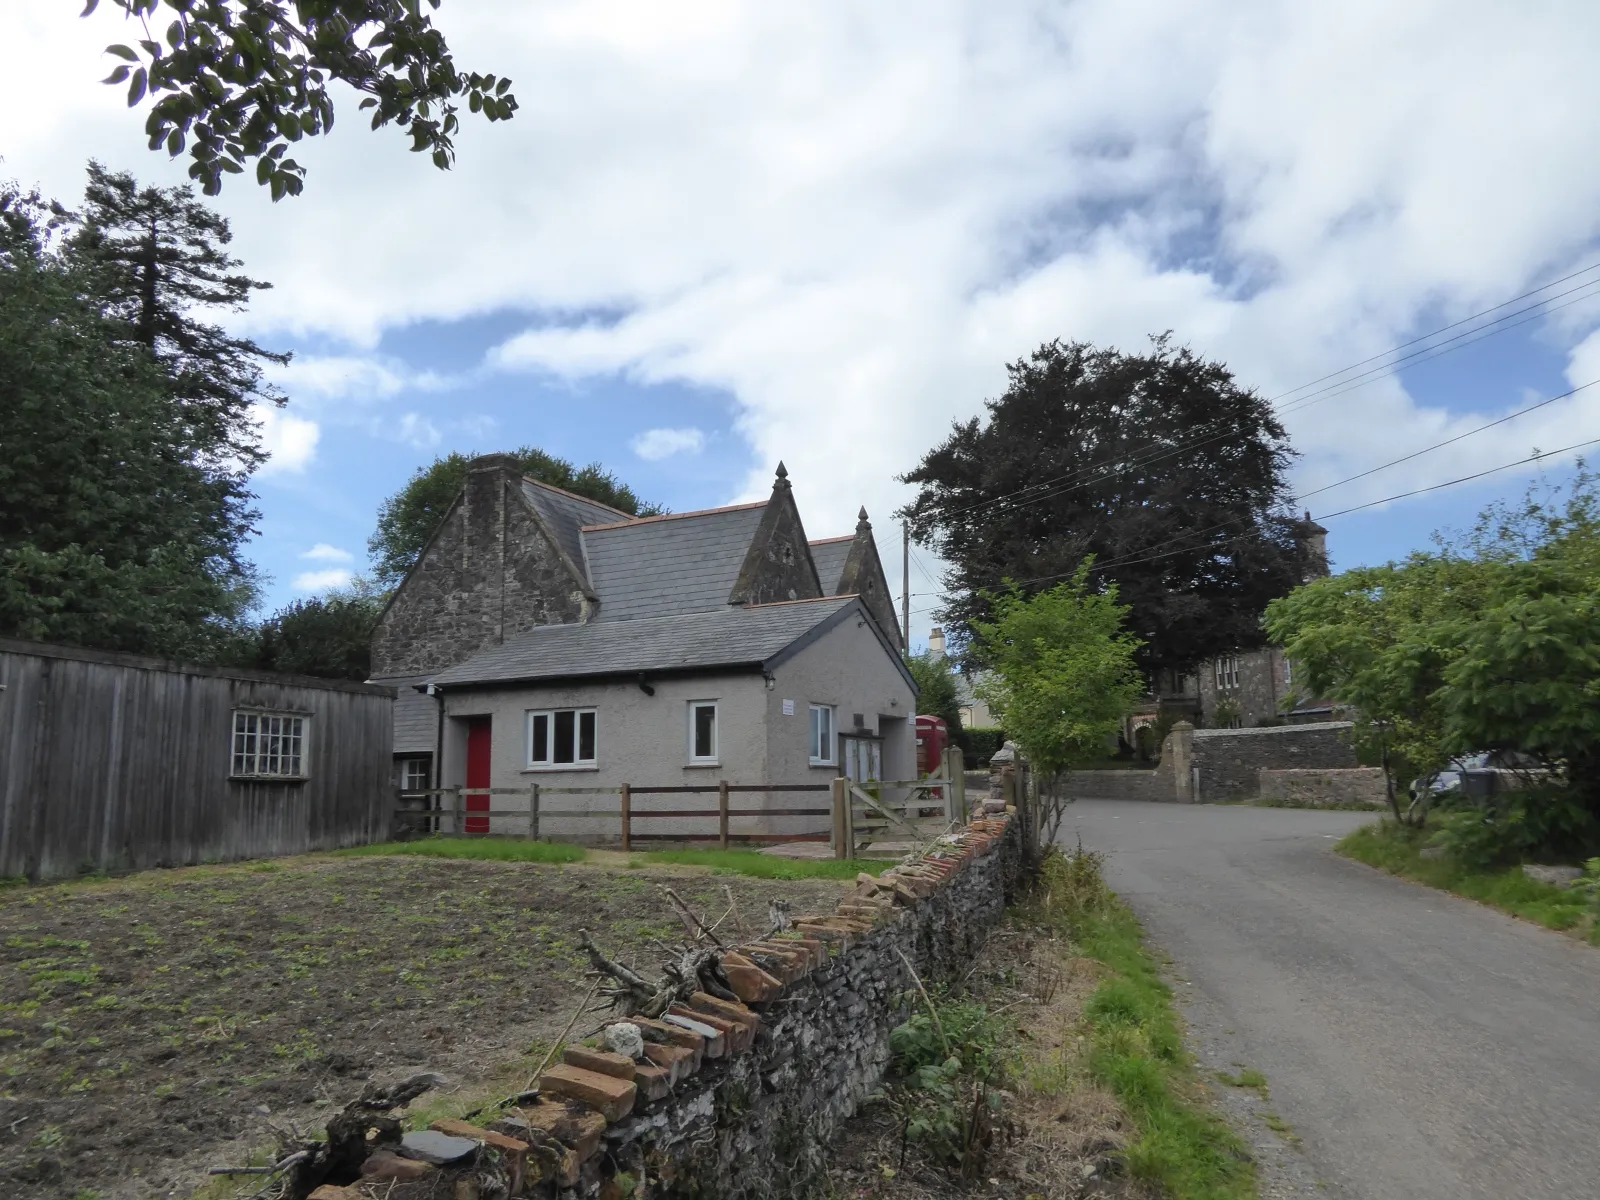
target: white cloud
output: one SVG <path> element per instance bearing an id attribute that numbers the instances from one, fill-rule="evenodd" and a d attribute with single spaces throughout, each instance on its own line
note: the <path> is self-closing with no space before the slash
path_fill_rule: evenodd
<path id="1" fill-rule="evenodd" d="M 630 443 L 630 447 L 639 458 L 649 461 L 657 461 L 682 453 L 697 454 L 703 449 L 706 440 L 703 432 L 697 428 L 655 428 L 637 435 Z"/>
<path id="2" fill-rule="evenodd" d="M 354 561 L 354 557 L 352 553 L 325 543 L 318 543 L 300 555 L 302 559 L 317 561 L 347 563 Z"/>
<path id="3" fill-rule="evenodd" d="M 266 475 L 285 473 L 301 473 L 314 461 L 321 428 L 316 421 L 295 416 L 272 405 L 256 404 L 251 411 L 260 431 L 261 447 L 268 457 L 259 474 Z"/>
<path id="4" fill-rule="evenodd" d="M 330 568 L 300 573 L 293 579 L 292 587 L 296 592 L 304 594 L 316 593 L 344 587 L 350 584 L 353 578 L 353 571 L 342 568 Z"/>
<path id="5" fill-rule="evenodd" d="M 272 369 L 272 379 L 294 400 L 346 400 L 361 404 L 388 399 L 404 391 L 441 391 L 453 386 L 453 381 L 434 371 L 416 370 L 397 360 L 371 357 L 337 356 L 296 356 L 287 366 Z"/>
<path id="6" fill-rule="evenodd" d="M 437 446 L 442 440 L 442 433 L 433 422 L 419 413 L 409 412 L 402 414 L 395 429 L 395 437 L 416 449 L 426 450 Z"/>
<path id="7" fill-rule="evenodd" d="M 816 535 L 849 530 L 859 502 L 884 515 L 905 497 L 895 478 L 949 426 L 1005 387 L 1004 363 L 1054 335 L 1133 345 L 1166 327 L 1273 395 L 1575 266 L 1600 229 L 1600 75 L 1591 68 L 1600 7 L 1584 0 L 1513 6 L 1486 0 L 1358 0 L 1324 6 L 1253 0 L 931 0 L 909 25 L 898 8 L 837 0 L 785 6 L 750 0 L 549 0 L 537 5 L 447 5 L 440 19 L 462 66 L 513 76 L 522 107 L 512 123 L 465 122 L 455 171 L 434 173 L 392 131 L 368 132 L 349 103 L 334 135 L 295 147 L 311 170 L 305 196 L 274 206 L 246 180 L 230 180 L 223 198 L 245 263 L 277 284 L 252 306 L 251 325 L 372 346 L 384 328 L 526 307 L 547 314 L 489 357 L 501 369 L 626 377 L 727 389 L 758 462 L 727 498 L 765 494 L 776 460 L 787 461 Z M 19 29 L 0 46 L 0 110 L 8 170 L 70 199 L 90 152 L 150 177 L 183 173 L 142 149 L 141 119 L 95 79 L 115 15 L 80 21 L 57 0 L 25 0 Z M 1290 413 L 1303 486 L 1316 487 L 1482 422 L 1482 417 L 1419 406 L 1393 380 Z M 1600 436 L 1600 400 L 1593 391 L 1334 494 L 1342 505 L 1481 469 L 1523 450 Z M 295 388 L 309 397 L 391 396 L 420 385 L 390 360 L 362 353 L 296 362 Z M 398 435 L 427 449 L 440 431 L 415 413 Z M 1580 343 L 1596 316 L 1565 334 Z"/>

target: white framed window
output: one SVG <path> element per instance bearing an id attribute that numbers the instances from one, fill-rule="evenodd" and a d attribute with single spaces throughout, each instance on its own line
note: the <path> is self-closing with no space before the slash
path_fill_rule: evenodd
<path id="1" fill-rule="evenodd" d="M 401 790 L 405 792 L 418 792 L 428 790 L 431 785 L 431 764 L 428 758 L 408 758 L 400 761 L 399 781 Z"/>
<path id="2" fill-rule="evenodd" d="M 307 715 L 253 710 L 235 710 L 233 716 L 232 746 L 230 775 L 237 778 L 278 779 L 306 779 Z"/>
<path id="3" fill-rule="evenodd" d="M 688 762 L 695 765 L 714 765 L 719 763 L 718 732 L 718 703 L 711 700 L 689 701 L 687 706 L 688 728 Z"/>
<path id="4" fill-rule="evenodd" d="M 597 714 L 595 708 L 532 710 L 527 712 L 527 763 L 529 769 L 557 769 L 596 766 Z"/>
<path id="5" fill-rule="evenodd" d="M 1239 684 L 1239 661 L 1237 655 L 1220 656 L 1215 662 L 1216 685 L 1219 690 L 1228 690 L 1237 688 Z"/>
<path id="6" fill-rule="evenodd" d="M 812 704 L 810 708 L 809 745 L 809 761 L 812 766 L 825 766 L 834 765 L 836 761 L 835 740 L 835 711 L 832 706 Z"/>
<path id="7" fill-rule="evenodd" d="M 1284 683 L 1286 687 L 1293 687 L 1293 668 L 1292 661 L 1285 658 L 1283 661 L 1283 667 Z"/>

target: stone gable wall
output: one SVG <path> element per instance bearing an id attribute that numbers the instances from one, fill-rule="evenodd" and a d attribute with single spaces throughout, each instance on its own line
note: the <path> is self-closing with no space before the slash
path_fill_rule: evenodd
<path id="1" fill-rule="evenodd" d="M 729 599 L 730 603 L 759 604 L 818 598 L 823 594 L 804 529 L 787 480 L 780 480 L 765 510 Z"/>
<path id="2" fill-rule="evenodd" d="M 375 630 L 372 642 L 372 673 L 375 678 L 424 674 L 451 666 L 507 636 L 538 625 L 574 622 L 582 618 L 585 600 L 583 588 L 520 495 L 520 486 L 513 471 L 495 469 L 470 472 L 467 486 L 416 567 L 402 585 Z"/>

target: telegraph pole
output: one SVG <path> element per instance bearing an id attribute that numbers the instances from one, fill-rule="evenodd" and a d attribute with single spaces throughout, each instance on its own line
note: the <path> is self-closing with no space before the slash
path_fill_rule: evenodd
<path id="1" fill-rule="evenodd" d="M 902 521 L 903 539 L 903 580 L 902 603 L 903 649 L 906 654 L 910 654 L 909 557 L 909 531 L 908 522 Z"/>

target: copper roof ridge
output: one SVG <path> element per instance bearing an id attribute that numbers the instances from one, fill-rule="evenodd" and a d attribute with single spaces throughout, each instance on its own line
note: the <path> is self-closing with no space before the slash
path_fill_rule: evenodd
<path id="1" fill-rule="evenodd" d="M 855 540 L 856 534 L 850 534 L 826 538 L 816 539 L 808 541 L 808 545 L 814 546 L 845 541 L 851 541 Z"/>
<path id="2" fill-rule="evenodd" d="M 536 486 L 618 514 L 628 519 L 618 524 L 631 523 L 640 519 L 628 514 L 624 511 L 589 497 L 549 484 L 526 475 L 521 475 L 522 481 Z"/>
<path id="3" fill-rule="evenodd" d="M 591 525 L 579 527 L 581 532 L 591 532 L 663 522 L 668 521 L 764 507 L 769 501 L 763 500 L 742 504 L 718 507 L 681 513 L 671 513 L 632 519 L 623 522 L 601 525 Z"/>

